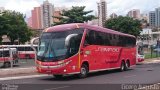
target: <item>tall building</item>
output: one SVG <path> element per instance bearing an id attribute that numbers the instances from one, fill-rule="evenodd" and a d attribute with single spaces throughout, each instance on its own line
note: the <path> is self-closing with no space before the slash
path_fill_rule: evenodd
<path id="1" fill-rule="evenodd" d="M 32 16 L 31 14 L 31 19 L 33 20 L 28 20 L 31 22 L 28 22 L 28 26 L 29 26 L 33 29 L 44 29 L 51 26 L 53 23 L 53 5 L 52 4 L 48 2 L 48 0 L 44 1 L 42 5 L 38 7 L 34 7 L 34 8 L 31 12 Z"/>
<path id="2" fill-rule="evenodd" d="M 117 18 L 119 16 L 115 13 L 112 13 L 110 16 L 110 18 Z"/>
<path id="3" fill-rule="evenodd" d="M 101 1 L 97 3 L 98 7 L 98 25 L 100 26 L 104 26 L 105 22 L 107 18 L 107 4 L 105 0 L 99 0 Z"/>
<path id="4" fill-rule="evenodd" d="M 55 7 L 54 10 L 53 14 L 53 21 L 54 23 L 59 22 L 60 22 L 60 20 L 56 18 L 54 18 L 55 17 L 61 17 L 61 14 L 63 10 L 67 11 L 71 9 L 70 8 L 62 7 Z"/>
<path id="5" fill-rule="evenodd" d="M 56 18 L 54 18 L 55 17 L 61 17 L 61 11 L 54 11 L 53 14 L 53 20 L 54 23 L 59 22 L 60 22 L 60 20 Z"/>
<path id="6" fill-rule="evenodd" d="M 151 11 L 150 13 L 149 11 L 149 23 L 150 27 L 155 27 L 156 25 L 155 26 L 156 19 L 155 21 L 156 18 L 155 11 Z"/>
<path id="7" fill-rule="evenodd" d="M 155 28 L 153 27 L 158 28 L 160 28 L 160 7 L 158 8 L 156 8 L 155 11 L 153 11 L 149 12 L 149 21 L 150 27 Z"/>
<path id="8" fill-rule="evenodd" d="M 1 14 L 5 9 L 3 8 L 5 7 L 0 7 L 0 16 Z"/>
<path id="9" fill-rule="evenodd" d="M 127 15 L 128 16 L 135 19 L 140 19 L 140 10 L 138 9 L 134 9 L 130 11 L 129 11 Z"/>
<path id="10" fill-rule="evenodd" d="M 160 28 L 160 7 L 158 8 L 156 8 L 155 11 L 155 26 L 159 28 Z"/>
<path id="11" fill-rule="evenodd" d="M 42 27 L 45 28 L 50 27 L 53 23 L 53 16 L 52 18 L 53 14 L 53 5 L 52 4 L 47 1 L 49 0 L 46 0 L 46 2 L 45 0 L 41 6 L 41 11 L 42 17 L 41 15 L 42 23 Z"/>
<path id="12" fill-rule="evenodd" d="M 30 17 L 27 19 L 27 23 L 28 27 L 32 28 L 32 17 Z"/>
<path id="13" fill-rule="evenodd" d="M 141 15 L 140 20 L 144 20 L 148 22 L 146 23 L 149 23 L 149 15 L 144 13 L 142 14 Z"/>
<path id="14" fill-rule="evenodd" d="M 31 19 L 33 20 L 29 20 L 33 23 L 30 23 L 33 30 L 34 29 L 42 29 L 43 28 L 42 23 L 42 18 L 41 20 L 42 16 L 41 11 L 41 7 L 34 7 L 33 11 L 32 9 L 32 14 Z"/>

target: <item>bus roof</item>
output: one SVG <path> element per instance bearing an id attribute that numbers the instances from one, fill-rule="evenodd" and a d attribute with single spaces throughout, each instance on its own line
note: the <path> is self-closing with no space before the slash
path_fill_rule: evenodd
<path id="1" fill-rule="evenodd" d="M 64 24 L 51 27 L 48 28 L 43 31 L 44 32 L 51 32 L 64 31 L 76 28 L 85 28 L 97 31 L 108 33 L 116 34 L 124 36 L 133 37 L 135 38 L 135 36 L 128 34 L 123 33 L 113 30 L 106 28 L 105 28 L 98 26 L 90 25 L 83 23 L 72 23 L 70 24 Z"/>

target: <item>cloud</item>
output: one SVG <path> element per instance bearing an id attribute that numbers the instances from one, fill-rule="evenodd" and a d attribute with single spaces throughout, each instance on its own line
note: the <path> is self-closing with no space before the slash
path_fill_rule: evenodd
<path id="1" fill-rule="evenodd" d="M 40 5 L 40 3 L 38 1 L 34 0 L 5 0 L 8 1 L 5 6 L 5 9 L 12 10 L 14 10 L 20 12 L 24 14 L 29 14 L 33 8 L 34 7 L 36 7 Z"/>
<path id="2" fill-rule="evenodd" d="M 127 14 L 128 11 L 132 9 L 140 9 L 142 13 L 146 12 L 145 13 L 155 9 L 155 8 L 160 6 L 160 0 L 112 0 L 112 2 L 113 3 L 108 4 L 108 8 L 109 12 L 113 12 L 123 15 Z M 111 0 L 107 0 L 110 1 L 111 1 Z"/>
<path id="3" fill-rule="evenodd" d="M 126 15 L 129 10 L 134 9 L 140 9 L 142 13 L 145 12 L 145 13 L 155 9 L 155 8 L 160 7 L 160 0 L 106 0 L 107 2 L 107 10 L 108 16 L 112 13 L 117 13 L 119 15 Z M 43 2 L 45 0 L 1 0 L 0 2 L 0 6 L 4 6 L 7 9 L 11 10 L 15 10 L 21 12 L 25 14 L 30 15 L 30 13 L 34 6 L 35 7 L 40 6 Z M 62 7 L 66 6 L 64 7 L 79 6 L 86 6 L 86 10 L 94 10 L 93 15 L 96 11 L 97 13 L 97 2 L 101 1 L 99 0 L 47 0 L 51 3 L 54 4 L 54 7 L 61 7 L 62 5 Z"/>

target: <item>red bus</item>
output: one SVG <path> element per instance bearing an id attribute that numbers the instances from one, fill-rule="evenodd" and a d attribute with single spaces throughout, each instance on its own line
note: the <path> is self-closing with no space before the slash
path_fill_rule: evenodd
<path id="1" fill-rule="evenodd" d="M 16 48 L 18 52 L 18 55 L 20 59 L 34 59 L 35 57 L 35 52 L 31 46 L 32 45 L 1 45 L 1 47 L 6 48 Z M 37 48 L 37 45 L 34 45 L 34 48 Z"/>
<path id="2" fill-rule="evenodd" d="M 75 23 L 73 24 L 67 24 L 55 26 L 45 29 L 39 39 L 39 45 L 38 49 L 36 62 L 37 66 L 37 71 L 40 73 L 50 74 L 54 75 L 55 78 L 59 78 L 63 76 L 63 75 L 74 74 L 78 74 L 80 78 L 82 78 L 86 77 L 89 72 L 95 72 L 99 71 L 115 69 L 119 69 L 122 71 L 126 70 L 131 67 L 135 65 L 136 65 L 136 39 L 134 36 L 122 33 L 112 30 L 96 26 L 89 25 L 80 23 Z"/>

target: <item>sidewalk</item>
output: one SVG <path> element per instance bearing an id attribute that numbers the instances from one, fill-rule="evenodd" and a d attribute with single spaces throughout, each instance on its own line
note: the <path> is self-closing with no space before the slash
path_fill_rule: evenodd
<path id="1" fill-rule="evenodd" d="M 0 71 L 0 77 L 7 76 L 14 76 L 24 74 L 22 75 L 28 74 L 32 74 L 30 75 L 34 74 L 38 74 L 35 67 L 33 66 L 29 66 L 31 67 L 26 67 L 20 68 L 16 67 L 18 68 L 4 68 L 6 69 L 1 68 Z M 156 63 L 160 63 L 160 58 L 155 58 L 151 59 L 146 59 L 142 62 L 139 64 L 147 64 Z"/>
<path id="2" fill-rule="evenodd" d="M 140 63 L 145 64 L 156 63 L 160 63 L 160 58 L 154 58 L 150 59 L 146 59 L 142 62 Z"/>
<path id="3" fill-rule="evenodd" d="M 0 69 L 0 76 L 9 76 L 13 75 L 26 74 L 36 74 L 37 72 L 36 73 L 36 68 L 34 67 L 28 67 L 24 68 L 12 68 Z"/>

